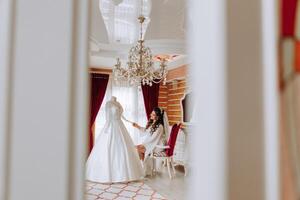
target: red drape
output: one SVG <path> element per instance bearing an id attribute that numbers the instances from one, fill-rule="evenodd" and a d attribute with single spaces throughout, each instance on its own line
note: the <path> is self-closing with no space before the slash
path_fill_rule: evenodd
<path id="1" fill-rule="evenodd" d="M 89 152 L 92 150 L 93 146 L 93 132 L 92 128 L 99 110 L 100 108 L 105 95 L 106 90 L 109 78 L 109 75 L 105 74 L 92 74 L 90 75 L 91 83 L 91 89 L 90 108 L 90 115 L 89 134 Z"/>
<path id="2" fill-rule="evenodd" d="M 281 36 L 285 37 L 288 36 L 294 36 L 295 28 L 296 9 L 297 7 L 297 0 L 281 0 Z"/>
<path id="3" fill-rule="evenodd" d="M 296 41 L 295 48 L 295 71 L 299 73 L 300 73 L 300 41 Z"/>
<path id="4" fill-rule="evenodd" d="M 171 131 L 170 136 L 168 143 L 168 145 L 170 148 L 166 150 L 167 157 L 168 156 L 173 156 L 175 146 L 177 138 L 181 125 L 182 124 L 174 124 Z"/>
<path id="5" fill-rule="evenodd" d="M 158 83 L 153 83 L 152 86 L 146 85 L 142 85 L 142 90 L 144 99 L 145 109 L 146 109 L 147 119 L 149 120 L 151 112 L 152 112 L 155 107 L 158 107 L 159 88 L 160 84 Z"/>

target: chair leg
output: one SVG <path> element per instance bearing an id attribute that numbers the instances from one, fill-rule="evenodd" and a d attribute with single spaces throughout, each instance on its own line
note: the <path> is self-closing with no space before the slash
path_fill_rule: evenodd
<path id="1" fill-rule="evenodd" d="M 172 178 L 170 167 L 170 163 L 171 165 L 169 158 L 167 158 L 167 163 L 168 173 L 171 180 Z"/>
<path id="2" fill-rule="evenodd" d="M 186 165 L 184 165 L 184 172 L 185 172 L 184 176 L 187 176 L 187 172 L 188 170 Z"/>
<path id="3" fill-rule="evenodd" d="M 171 159 L 171 163 L 174 175 L 175 177 L 176 172 L 174 164 L 173 158 L 173 157 L 169 159 Z"/>
<path id="4" fill-rule="evenodd" d="M 155 160 L 152 156 L 152 165 L 151 176 L 152 178 L 155 173 Z"/>

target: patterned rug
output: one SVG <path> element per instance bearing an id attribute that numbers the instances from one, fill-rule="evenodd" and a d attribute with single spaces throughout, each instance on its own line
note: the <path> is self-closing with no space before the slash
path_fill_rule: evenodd
<path id="1" fill-rule="evenodd" d="M 154 190 L 146 184 L 143 182 L 120 183 L 112 184 L 103 184 L 91 182 L 88 181 L 86 185 L 86 196 L 85 200 L 98 200 L 102 199 L 109 200 L 131 200 L 129 199 L 138 200 L 166 200 L 166 198 L 161 195 Z"/>

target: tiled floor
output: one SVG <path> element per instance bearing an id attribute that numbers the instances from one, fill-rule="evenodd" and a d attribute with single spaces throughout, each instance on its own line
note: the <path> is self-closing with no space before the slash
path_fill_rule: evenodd
<path id="1" fill-rule="evenodd" d="M 86 199 L 84 200 L 98 200 L 102 199 L 109 200 L 113 199 L 114 200 L 127 200 L 131 199 L 136 200 L 166 200 L 166 198 L 161 195 L 146 184 L 143 182 L 133 182 L 125 184 L 121 183 L 115 184 L 101 184 L 99 183 L 87 182 L 86 189 Z"/>
<path id="2" fill-rule="evenodd" d="M 101 184 L 97 183 L 87 182 L 86 191 L 86 200 L 114 199 L 121 200 L 131 200 L 129 199 L 138 200 L 175 200 L 185 200 L 185 176 L 181 170 L 176 170 L 176 176 L 172 179 L 169 178 L 166 168 L 162 168 L 155 176 L 151 177 L 146 177 L 144 181 L 138 182 L 134 182 L 126 184 Z"/>

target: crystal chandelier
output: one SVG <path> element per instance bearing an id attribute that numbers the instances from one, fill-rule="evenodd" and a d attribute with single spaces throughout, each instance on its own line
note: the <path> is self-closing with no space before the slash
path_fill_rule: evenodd
<path id="1" fill-rule="evenodd" d="M 160 60 L 158 69 L 155 69 L 151 49 L 144 44 L 145 42 L 143 38 L 143 24 L 146 18 L 142 15 L 138 17 L 140 25 L 140 37 L 136 45 L 131 48 L 129 52 L 127 66 L 126 68 L 122 67 L 121 63 L 119 58 L 117 58 L 117 62 L 113 68 L 113 76 L 116 81 L 121 80 L 125 80 L 129 82 L 129 84 L 134 85 L 146 84 L 150 86 L 154 83 L 158 83 L 163 82 L 164 86 L 166 84 L 167 68 L 166 70 L 167 64 L 167 60 L 165 59 Z"/>

